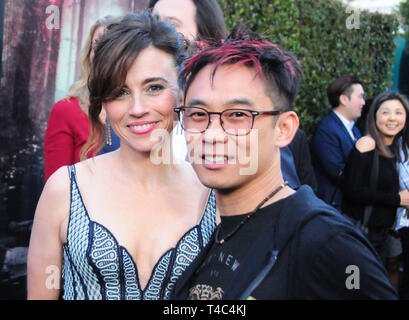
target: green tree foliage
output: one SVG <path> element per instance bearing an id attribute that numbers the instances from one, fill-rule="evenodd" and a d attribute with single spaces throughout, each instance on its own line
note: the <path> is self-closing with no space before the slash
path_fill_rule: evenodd
<path id="1" fill-rule="evenodd" d="M 227 24 L 230 29 L 241 26 L 265 35 L 271 41 L 279 44 L 296 55 L 301 62 L 304 74 L 299 93 L 294 107 L 300 118 L 301 126 L 310 137 L 318 121 L 322 119 L 330 110 L 326 92 L 326 88 L 331 81 L 340 75 L 349 73 L 357 75 L 363 81 L 367 97 L 372 97 L 389 88 L 390 84 L 390 70 L 394 60 L 394 53 L 396 46 L 394 39 L 398 29 L 398 21 L 396 15 L 387 15 L 362 11 L 347 11 L 345 5 L 339 0 L 244 0 L 240 1 L 232 0 L 219 0 L 225 14 Z M 352 22 L 356 29 L 347 24 L 348 19 Z"/>
<path id="2" fill-rule="evenodd" d="M 405 37 L 408 42 L 409 42 L 409 0 L 404 0 L 406 1 L 402 1 L 399 6 L 399 12 L 402 18 L 402 23 L 405 33 Z"/>

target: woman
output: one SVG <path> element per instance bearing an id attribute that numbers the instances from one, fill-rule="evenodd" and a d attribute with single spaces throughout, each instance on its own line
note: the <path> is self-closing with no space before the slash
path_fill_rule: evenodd
<path id="1" fill-rule="evenodd" d="M 350 155 L 344 171 L 344 185 L 343 190 L 345 198 L 342 205 L 342 210 L 356 220 L 363 221 L 365 206 L 372 206 L 371 214 L 368 224 L 368 238 L 372 243 L 389 270 L 391 283 L 397 287 L 396 281 L 397 263 L 396 257 L 401 252 L 393 252 L 388 244 L 392 239 L 389 231 L 393 226 L 396 215 L 396 209 L 400 206 L 407 206 L 409 202 L 409 190 L 399 191 L 399 175 L 395 164 L 402 159 L 399 150 L 399 138 L 401 137 L 402 144 L 407 147 L 409 142 L 408 118 L 409 114 L 409 104 L 403 96 L 396 92 L 387 92 L 381 94 L 374 99 L 367 116 L 367 135 L 358 139 Z M 377 183 L 374 187 L 370 185 L 374 157 L 378 157 Z M 408 158 L 407 151 L 403 157 Z M 391 269 L 392 263 L 395 267 Z"/>
<path id="2" fill-rule="evenodd" d="M 184 38 L 184 48 L 187 54 L 193 52 L 195 49 L 194 41 L 198 39 L 218 39 L 227 37 L 227 28 L 224 19 L 223 13 L 217 1 L 213 0 L 151 0 L 147 7 L 152 10 L 153 14 L 158 14 L 161 19 L 173 25 L 176 31 L 181 33 Z M 173 131 L 173 151 L 177 159 L 182 160 L 186 158 L 187 149 L 185 140 L 180 127 L 177 123 L 177 127 Z M 112 151 L 119 147 L 118 136 L 111 130 L 109 130 L 110 126 L 109 122 L 106 122 L 105 135 L 105 144 L 99 154 Z M 87 159 L 87 154 L 81 153 L 81 160 Z"/>
<path id="3" fill-rule="evenodd" d="M 44 161 L 45 181 L 61 166 L 74 164 L 80 161 L 80 150 L 89 138 L 89 131 L 88 108 L 89 107 L 87 82 L 94 53 L 94 49 L 96 41 L 103 33 L 107 25 L 115 20 L 108 16 L 97 21 L 91 28 L 85 47 L 83 48 L 80 66 L 81 70 L 81 78 L 72 85 L 69 91 L 67 98 L 59 101 L 52 108 L 48 122 L 44 140 L 44 147 L 45 157 Z M 100 121 L 103 121 L 103 114 Z"/>
<path id="4" fill-rule="evenodd" d="M 158 163 L 154 156 L 164 152 L 174 124 L 174 108 L 179 101 L 177 79 L 178 70 L 183 60 L 182 41 L 170 25 L 160 21 L 158 17 L 144 12 L 138 15 L 128 15 L 120 23 L 111 25 L 98 44 L 89 80 L 91 135 L 87 147 L 93 149 L 100 144 L 103 126 L 99 120 L 100 111 L 103 106 L 113 128 L 120 139 L 121 146 L 118 150 L 86 160 L 71 167 L 59 169 L 48 181 L 39 202 L 35 216 L 28 257 L 28 298 L 57 298 L 61 290 L 47 288 L 46 268 L 52 264 L 62 271 L 63 286 L 61 294 L 64 299 L 167 299 L 178 278 L 209 240 L 216 226 L 215 202 L 214 193 L 202 186 L 188 163 Z"/>

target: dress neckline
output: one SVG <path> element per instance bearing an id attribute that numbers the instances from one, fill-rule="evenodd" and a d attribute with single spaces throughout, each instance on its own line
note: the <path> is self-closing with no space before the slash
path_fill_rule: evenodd
<path id="1" fill-rule="evenodd" d="M 176 245 L 170 248 L 163 253 L 156 262 L 153 268 L 152 268 L 150 276 L 144 288 L 141 287 L 140 282 L 138 268 L 136 263 L 132 255 L 125 246 L 121 245 L 114 234 L 110 230 L 110 229 L 97 221 L 92 219 L 89 214 L 76 179 L 75 166 L 74 164 L 73 167 L 74 169 L 71 175 L 76 188 L 87 218 L 89 225 L 94 224 L 100 227 L 109 234 L 116 245 L 118 249 L 125 251 L 134 267 L 136 276 L 136 284 L 142 296 L 143 296 L 153 280 L 159 264 L 167 255 L 173 252 L 178 249 L 183 239 L 202 224 L 202 220 L 203 221 L 209 206 L 213 190 L 209 191 L 202 215 L 198 223 L 189 229 L 181 236 Z M 69 231 L 67 229 L 67 241 L 63 246 L 69 247 L 68 235 Z M 69 228 L 71 217 L 71 208 L 70 213 L 69 221 L 67 227 Z"/>

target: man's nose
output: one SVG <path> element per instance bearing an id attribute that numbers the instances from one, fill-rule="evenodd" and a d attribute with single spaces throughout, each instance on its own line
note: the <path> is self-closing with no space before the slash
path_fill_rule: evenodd
<path id="1" fill-rule="evenodd" d="M 210 114 L 209 116 L 210 122 L 208 127 L 206 131 L 204 132 L 203 137 L 203 141 L 206 143 L 210 143 L 214 144 L 215 143 L 220 142 L 224 143 L 226 139 L 226 134 L 222 126 L 220 114 Z"/>

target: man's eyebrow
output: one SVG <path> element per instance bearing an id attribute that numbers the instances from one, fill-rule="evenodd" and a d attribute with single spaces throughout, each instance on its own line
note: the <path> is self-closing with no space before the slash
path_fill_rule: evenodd
<path id="1" fill-rule="evenodd" d="M 224 102 L 224 106 L 237 105 L 243 105 L 249 107 L 254 107 L 254 105 L 249 99 L 245 98 L 235 98 L 228 100 L 225 104 Z M 208 104 L 202 100 L 200 99 L 192 99 L 188 104 L 187 106 L 197 105 L 204 106 L 208 106 Z"/>
<path id="2" fill-rule="evenodd" d="M 207 103 L 202 100 L 198 99 L 192 99 L 188 104 L 187 106 L 199 105 L 202 106 L 207 106 Z"/>
<path id="3" fill-rule="evenodd" d="M 244 105 L 249 107 L 253 107 L 254 105 L 254 103 L 250 100 L 246 98 L 235 98 L 230 100 L 229 100 L 224 104 L 227 105 Z"/>

